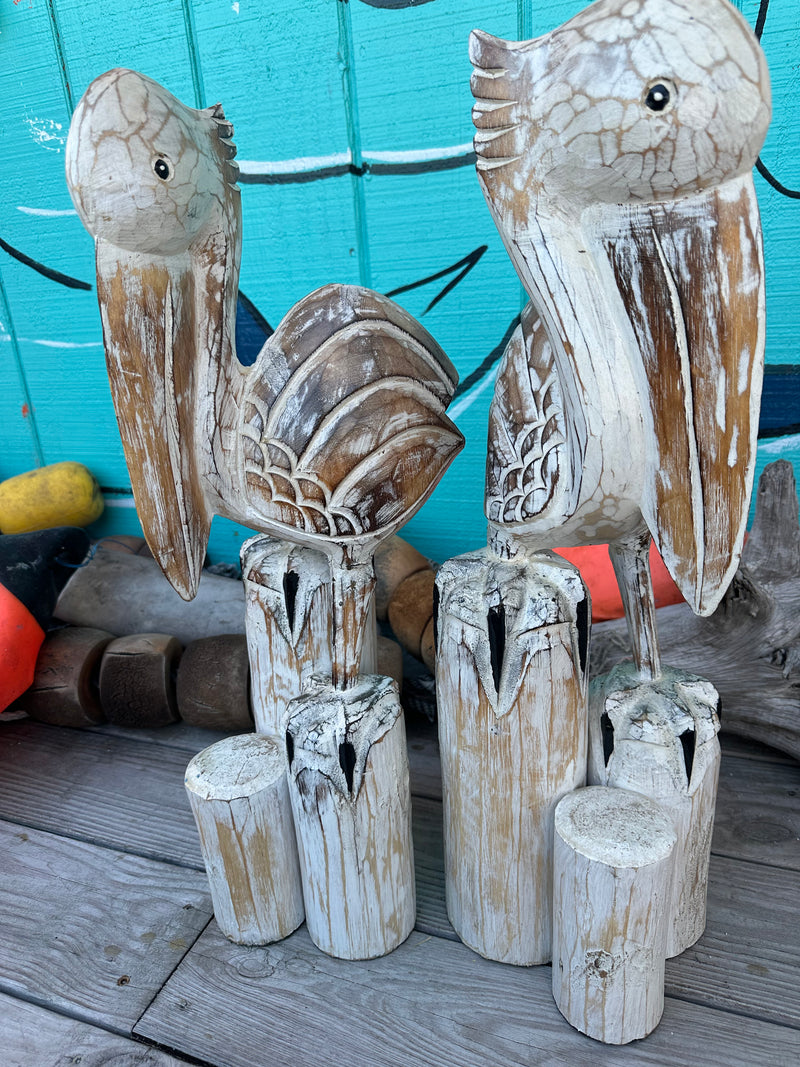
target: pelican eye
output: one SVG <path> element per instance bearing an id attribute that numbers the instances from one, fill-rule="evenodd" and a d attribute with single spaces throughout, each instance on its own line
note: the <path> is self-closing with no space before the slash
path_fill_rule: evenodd
<path id="1" fill-rule="evenodd" d="M 165 159 L 158 157 L 153 164 L 153 170 L 157 177 L 163 181 L 168 181 L 172 175 L 171 167 Z"/>
<path id="2" fill-rule="evenodd" d="M 662 112 L 670 105 L 674 91 L 667 82 L 659 81 L 653 83 L 647 88 L 644 99 L 645 106 L 650 110 L 654 112 Z"/>

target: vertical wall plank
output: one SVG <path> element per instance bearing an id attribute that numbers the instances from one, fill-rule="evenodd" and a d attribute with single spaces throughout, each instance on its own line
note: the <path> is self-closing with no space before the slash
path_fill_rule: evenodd
<path id="1" fill-rule="evenodd" d="M 73 213 L 63 176 L 63 146 L 69 124 L 68 87 L 47 3 L 9 7 L 3 22 L 0 73 L 0 133 L 3 155 L 3 195 L 0 205 L 0 234 L 8 245 L 54 272 L 93 281 L 92 247 Z M 96 468 L 100 464 L 109 477 L 127 480 L 104 374 L 104 363 L 93 293 L 68 287 L 39 273 L 3 252 L 0 267 L 27 395 L 32 425 L 21 419 L 21 403 L 13 420 L 25 438 L 34 426 L 42 445 L 34 462 L 50 462 L 72 457 Z M 25 449 L 3 454 L 4 476 L 35 465 Z"/>
<path id="2" fill-rule="evenodd" d="M 396 298 L 419 318 L 446 350 L 464 380 L 499 342 L 520 307 L 520 286 L 488 213 L 470 156 L 472 136 L 468 33 L 478 25 L 513 38 L 517 31 L 517 0 L 488 5 L 480 0 L 440 0 L 411 8 L 387 9 L 360 3 L 350 4 L 362 151 L 367 170 L 363 179 L 374 288 L 388 292 L 441 271 L 484 244 L 489 248 L 465 279 L 426 314 L 427 306 L 458 272 Z M 406 534 L 423 551 L 440 560 L 485 542 L 485 521 L 482 508 L 487 413 L 492 389 L 485 386 L 456 401 L 451 409 L 468 442 L 428 504 L 406 528 Z M 446 157 L 461 164 L 445 170 L 437 169 Z M 459 521 L 443 521 L 443 516 L 456 516 Z"/>

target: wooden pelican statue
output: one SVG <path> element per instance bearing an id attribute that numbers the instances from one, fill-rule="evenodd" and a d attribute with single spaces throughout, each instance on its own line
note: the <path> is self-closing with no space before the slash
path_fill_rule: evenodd
<path id="1" fill-rule="evenodd" d="M 764 277 L 759 217 L 751 173 L 770 122 L 769 76 L 761 47 L 741 14 L 724 0 L 599 0 L 562 26 L 531 42 L 507 42 L 476 30 L 471 37 L 478 178 L 504 242 L 531 300 L 500 368 L 490 422 L 486 498 L 491 543 L 502 553 L 608 541 L 625 606 L 635 661 L 643 679 L 660 675 L 648 551 L 651 536 L 682 593 L 698 615 L 714 612 L 736 569 L 743 542 L 754 468 L 764 346 Z"/>
<path id="2" fill-rule="evenodd" d="M 241 243 L 241 209 L 232 128 L 219 105 L 201 111 L 186 107 L 160 85 L 136 72 L 117 68 L 99 77 L 88 87 L 73 116 L 66 151 L 67 181 L 80 218 L 95 239 L 98 292 L 110 382 L 138 513 L 148 542 L 166 577 L 186 600 L 196 592 L 212 516 L 217 513 L 268 534 L 318 548 L 328 555 L 332 577 L 334 685 L 347 688 L 357 677 L 364 616 L 373 585 L 372 554 L 377 544 L 407 521 L 430 494 L 464 439 L 444 413 L 457 381 L 456 371 L 431 336 L 397 304 L 360 286 L 329 285 L 310 294 L 289 311 L 250 369 L 237 362 L 234 331 Z"/>
<path id="3" fill-rule="evenodd" d="M 470 36 L 477 172 L 495 222 L 531 300 L 500 366 L 490 416 L 485 503 L 489 527 L 489 547 L 447 562 L 438 573 L 437 691 L 442 762 L 447 903 L 452 925 L 467 944 L 490 958 L 526 965 L 551 959 L 554 809 L 561 797 L 584 784 L 587 761 L 587 681 L 588 596 L 575 570 L 550 551 L 555 547 L 609 542 L 631 635 L 635 663 L 591 699 L 594 717 L 621 721 L 622 709 L 635 703 L 641 719 L 667 703 L 674 735 L 718 729 L 714 695 L 695 700 L 692 679 L 661 671 L 648 554 L 652 536 L 682 592 L 698 614 L 713 612 L 733 575 L 741 551 L 753 474 L 764 341 L 764 285 L 759 220 L 751 175 L 770 117 L 768 76 L 762 52 L 742 16 L 725 0 L 599 0 L 567 23 L 533 42 L 507 42 L 477 30 Z M 695 819 L 681 853 L 693 858 L 676 881 L 682 887 L 704 866 L 702 828 Z M 692 909 L 704 920 L 704 890 Z M 691 752 L 673 736 L 673 750 Z M 694 916 L 687 937 L 699 936 Z"/>

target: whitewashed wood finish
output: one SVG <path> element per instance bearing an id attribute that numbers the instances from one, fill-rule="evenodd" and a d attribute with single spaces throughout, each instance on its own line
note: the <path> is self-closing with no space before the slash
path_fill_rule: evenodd
<path id="1" fill-rule="evenodd" d="M 413 929 L 416 913 L 409 777 L 404 722 L 396 684 L 383 676 L 364 676 L 347 691 L 336 690 L 322 678 L 313 678 L 303 695 L 290 705 L 287 735 L 291 737 L 289 782 L 299 849 L 308 929 L 314 943 L 324 952 L 343 959 L 366 959 L 386 954 L 402 943 Z"/>
<path id="2" fill-rule="evenodd" d="M 594 786 L 572 793 L 559 803 L 555 816 L 552 994 L 560 1011 L 577 1030 L 605 1043 L 622 1044 L 645 1037 L 657 1026 L 664 1008 L 664 970 L 675 835 L 669 816 L 654 802 L 636 793 Z"/>
<path id="3" fill-rule="evenodd" d="M 508 42 L 476 30 L 470 40 L 478 175 L 493 217 L 532 301 L 500 367 L 490 423 L 486 503 L 491 542 L 502 550 L 519 541 L 533 548 L 611 542 L 624 546 L 622 566 L 635 570 L 623 584 L 643 676 L 658 676 L 645 532 L 652 534 L 671 573 L 696 613 L 712 613 L 735 572 L 742 546 L 754 466 L 764 344 L 764 281 L 759 219 L 751 173 L 770 120 L 769 78 L 763 53 L 744 17 L 723 0 L 599 0 L 561 27 L 530 42 Z"/>
<path id="4" fill-rule="evenodd" d="M 658 611 L 660 643 L 667 663 L 706 676 L 720 693 L 723 710 L 722 734 L 738 733 L 783 751 L 800 760 L 800 717 L 798 713 L 798 685 L 800 681 L 800 527 L 796 486 L 791 464 L 782 460 L 766 465 L 758 484 L 754 519 L 743 553 L 740 567 L 718 610 L 709 619 L 696 618 L 685 604 L 664 607 Z M 618 621 L 608 621 L 593 629 L 592 666 L 600 674 L 628 656 L 628 644 Z"/>
<path id="5" fill-rule="evenodd" d="M 329 674 L 331 665 L 330 638 L 331 616 L 329 573 L 325 556 L 313 549 L 258 535 L 242 544 L 241 556 L 242 574 L 245 591 L 245 618 L 251 670 L 251 687 L 254 718 L 257 731 L 266 734 L 285 735 L 288 702 L 301 693 L 305 684 L 313 673 Z M 289 605 L 286 581 L 290 573 L 297 583 L 293 604 Z"/>
<path id="6" fill-rule="evenodd" d="M 262 945 L 284 938 L 303 922 L 304 913 L 300 872 L 287 780 L 285 747 L 275 739 L 257 734 L 233 736 L 208 747 L 193 758 L 187 767 L 185 785 L 199 834 L 217 922 L 227 938 L 244 945 Z"/>
<path id="7" fill-rule="evenodd" d="M 587 729 L 586 708 L 586 648 L 580 641 L 588 636 L 589 600 L 577 570 L 558 557 L 518 557 L 503 562 L 489 549 L 448 561 L 438 572 L 437 698 L 442 775 L 447 904 L 449 919 L 462 940 L 481 955 L 504 962 L 525 965 L 547 963 L 551 954 L 552 845 L 553 812 L 559 799 L 585 782 Z M 489 615 L 502 612 L 493 626 Z"/>
<path id="8" fill-rule="evenodd" d="M 720 762 L 718 693 L 710 682 L 683 671 L 665 668 L 659 681 L 643 683 L 632 663 L 617 665 L 610 673 L 591 683 L 589 707 L 589 780 L 592 784 L 612 786 L 639 792 L 655 799 L 672 818 L 677 836 L 674 860 L 675 873 L 667 951 L 668 958 L 677 955 L 696 942 L 705 928 L 708 872 Z M 603 716 L 607 716 L 605 728 L 607 759 L 604 753 Z"/>
<path id="9" fill-rule="evenodd" d="M 188 600 L 196 590 L 212 515 L 220 514 L 259 531 L 315 547 L 329 557 L 332 587 L 332 679 L 344 688 L 357 678 L 362 635 L 373 584 L 372 555 L 377 544 L 404 524 L 428 497 L 464 439 L 444 413 L 458 380 L 454 367 L 430 335 L 398 305 L 374 292 L 357 286 L 328 285 L 304 298 L 289 311 L 249 369 L 238 363 L 235 348 L 235 320 L 241 241 L 241 209 L 232 128 L 219 105 L 200 111 L 188 108 L 155 82 L 133 71 L 118 69 L 99 76 L 87 89 L 73 116 L 66 151 L 67 181 L 80 218 L 96 239 L 98 291 L 110 381 L 139 516 L 153 554 L 175 588 Z"/>
<path id="10" fill-rule="evenodd" d="M 332 667 L 333 626 L 329 564 L 324 554 L 311 547 L 258 535 L 243 543 L 241 553 L 242 574 L 245 590 L 245 616 L 251 672 L 251 682 L 254 718 L 258 732 L 284 736 L 288 703 L 301 693 L 312 674 L 330 675 Z M 373 674 L 378 672 L 377 628 L 374 596 L 369 601 L 362 624 L 362 640 L 358 670 L 359 674 Z M 290 593 L 288 580 L 294 584 L 294 591 Z"/>

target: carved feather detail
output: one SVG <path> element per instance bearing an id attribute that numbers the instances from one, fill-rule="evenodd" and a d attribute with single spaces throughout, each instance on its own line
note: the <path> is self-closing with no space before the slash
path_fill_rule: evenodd
<path id="1" fill-rule="evenodd" d="M 541 322 L 529 304 L 524 313 L 521 324 L 509 343 L 499 372 L 490 414 L 485 507 L 488 520 L 501 524 L 523 523 L 540 515 L 553 499 L 559 477 L 559 468 L 565 461 L 566 429 L 560 386 L 552 350 Z"/>
<path id="2" fill-rule="evenodd" d="M 304 323 L 314 307 L 316 330 L 302 333 L 285 320 L 253 369 L 253 384 L 244 401 L 240 443 L 250 506 L 265 520 L 286 523 L 301 531 L 327 538 L 368 536 L 400 523 L 416 504 L 418 490 L 427 495 L 444 467 L 462 444 L 460 435 L 443 411 L 451 389 L 450 379 L 434 351 L 435 342 L 425 343 L 418 326 L 410 334 L 397 311 L 390 322 L 370 291 L 352 288 L 349 298 L 384 314 L 365 323 L 342 314 L 341 295 L 336 286 L 307 296 L 289 315 Z M 268 371 L 273 395 L 265 398 L 265 376 Z M 288 338 L 293 339 L 289 352 L 282 347 Z"/>

